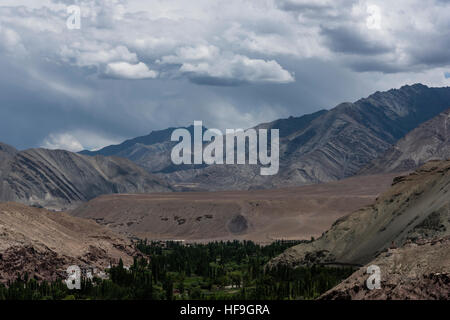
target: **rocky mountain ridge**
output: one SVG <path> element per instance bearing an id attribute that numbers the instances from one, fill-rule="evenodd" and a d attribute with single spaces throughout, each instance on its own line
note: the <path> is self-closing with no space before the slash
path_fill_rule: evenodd
<path id="1" fill-rule="evenodd" d="M 378 92 L 352 103 L 343 103 L 329 110 L 323 110 L 299 117 L 293 117 L 259 125 L 254 128 L 280 129 L 280 169 L 278 174 L 273 176 L 260 176 L 258 165 L 213 165 L 200 167 L 172 166 L 170 160 L 169 129 L 153 133 L 148 136 L 129 140 L 118 146 L 107 147 L 92 154 L 100 154 L 106 152 L 131 159 L 151 172 L 166 178 L 181 190 L 245 190 L 293 186 L 337 180 L 354 175 L 384 153 L 401 138 L 421 124 L 437 115 L 450 107 L 450 88 L 431 88 L 418 84 L 382 92 Z"/>
<path id="2" fill-rule="evenodd" d="M 151 174 L 129 160 L 117 157 L 110 157 L 98 156 L 92 157 L 61 150 L 33 149 L 18 151 L 3 144 L 0 150 L 0 201 L 14 201 L 30 205 L 41 206 L 56 210 L 61 210 L 74 207 L 99 195 L 114 193 L 139 193 L 172 191 L 169 184 L 162 179 Z"/>
<path id="3" fill-rule="evenodd" d="M 380 157 L 376 159 L 367 167 L 362 170 L 359 174 L 368 174 L 388 172 L 401 172 L 415 169 L 430 160 L 443 160 L 450 159 L 450 108 L 429 120 L 410 132 L 400 140 L 384 154 Z"/>

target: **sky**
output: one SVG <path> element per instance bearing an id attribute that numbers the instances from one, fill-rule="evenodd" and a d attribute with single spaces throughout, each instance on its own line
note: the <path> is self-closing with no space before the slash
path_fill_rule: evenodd
<path id="1" fill-rule="evenodd" d="M 448 86 L 450 82 L 450 1 L 438 0 L 355 1 L 351 0 L 194 0 L 90 0 L 1 0 L 0 5 L 0 140 L 21 149 L 36 147 L 77 151 L 84 149 L 93 150 L 131 138 L 169 127 L 192 125 L 195 120 L 201 120 L 208 128 L 249 128 L 259 123 L 331 108 L 342 102 L 355 101 L 374 92 L 420 82 L 429 86 Z M 80 29 L 73 28 L 76 18 L 67 8 L 74 5 L 80 8 Z"/>

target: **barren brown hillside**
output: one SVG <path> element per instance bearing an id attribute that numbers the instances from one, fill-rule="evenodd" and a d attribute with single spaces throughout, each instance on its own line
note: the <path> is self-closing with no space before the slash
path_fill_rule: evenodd
<path id="1" fill-rule="evenodd" d="M 450 237 L 445 238 L 425 241 L 420 241 L 417 243 L 408 243 L 404 247 L 396 249 L 390 249 L 386 252 L 379 255 L 376 259 L 360 269 L 343 282 L 323 295 L 320 299 L 375 299 L 379 300 L 392 299 L 450 299 Z M 380 289 L 369 290 L 366 285 L 366 280 L 368 279 L 367 268 L 370 265 L 377 265 L 380 269 Z"/>
<path id="2" fill-rule="evenodd" d="M 354 177 L 336 182 L 299 187 L 270 190 L 211 192 L 164 193 L 140 195 L 107 195 L 99 197 L 83 205 L 72 212 L 75 216 L 92 219 L 117 231 L 141 238 L 190 240 L 201 241 L 227 239 L 248 239 L 260 242 L 267 242 L 276 239 L 308 239 L 319 236 L 338 218 L 374 201 L 376 197 L 391 185 L 393 174 L 382 175 Z"/>
<path id="3" fill-rule="evenodd" d="M 450 235 L 450 161 L 430 161 L 414 172 L 406 176 L 401 176 L 395 179 L 393 186 L 377 199 L 374 204 L 361 209 L 336 221 L 331 228 L 315 241 L 307 244 L 302 244 L 292 247 L 271 261 L 270 266 L 278 264 L 286 264 L 294 266 L 322 263 L 340 263 L 365 264 L 393 245 L 399 247 L 409 240 L 415 241 L 426 238 L 443 237 Z"/>
<path id="4" fill-rule="evenodd" d="M 0 282 L 5 282 L 9 279 L 15 278 L 17 273 L 23 274 L 27 272 L 30 277 L 49 280 L 55 279 L 58 275 L 63 275 L 68 265 L 90 266 L 100 268 L 106 267 L 112 262 L 116 262 L 122 257 L 125 264 L 132 264 L 132 255 L 135 251 L 129 241 L 109 230 L 91 221 L 74 217 L 62 212 L 53 212 L 43 209 L 39 209 L 15 203 L 0 203 Z"/>

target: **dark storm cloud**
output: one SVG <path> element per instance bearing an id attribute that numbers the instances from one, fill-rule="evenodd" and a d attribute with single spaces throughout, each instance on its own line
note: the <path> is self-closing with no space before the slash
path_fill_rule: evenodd
<path id="1" fill-rule="evenodd" d="M 289 11 L 321 11 L 325 9 L 329 9 L 331 7 L 329 1 L 305 1 L 285 0 L 281 0 L 277 1 L 277 6 L 281 9 Z"/>
<path id="2" fill-rule="evenodd" d="M 443 34 L 431 37 L 424 37 L 418 40 L 419 45 L 413 47 L 411 51 L 415 64 L 424 64 L 430 66 L 445 66 L 450 64 L 450 33 L 447 29 Z"/>
<path id="3" fill-rule="evenodd" d="M 346 63 L 351 69 L 357 72 L 381 72 L 385 74 L 395 73 L 402 72 L 406 71 L 404 66 L 400 66 L 394 63 L 394 64 L 387 62 L 382 59 L 372 58 L 370 59 L 366 58 L 362 59 L 358 58 L 349 58 Z"/>
<path id="4" fill-rule="evenodd" d="M 345 53 L 353 55 L 376 55 L 390 52 L 394 49 L 381 42 L 377 42 L 371 41 L 364 36 L 353 29 L 342 27 L 331 29 L 323 27 L 321 33 L 325 38 L 326 43 L 330 49 L 336 52 Z"/>

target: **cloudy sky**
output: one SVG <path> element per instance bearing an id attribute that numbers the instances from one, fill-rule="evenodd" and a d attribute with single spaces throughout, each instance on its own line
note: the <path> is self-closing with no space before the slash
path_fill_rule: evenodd
<path id="1" fill-rule="evenodd" d="M 194 0 L 90 0 L 1 0 L 0 5 L 0 140 L 21 149 L 32 147 L 62 148 L 77 151 L 84 148 L 93 149 L 171 126 L 191 125 L 194 120 L 203 120 L 206 126 L 218 128 L 246 128 L 258 123 L 292 115 L 296 116 L 334 106 L 340 102 L 353 101 L 377 91 L 419 82 L 432 86 L 447 86 L 450 82 L 450 1 L 438 0 L 355 1 L 351 0 Z M 77 4 L 81 10 L 80 29 L 69 29 L 67 7 Z"/>

